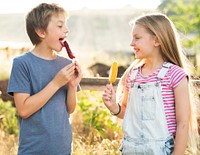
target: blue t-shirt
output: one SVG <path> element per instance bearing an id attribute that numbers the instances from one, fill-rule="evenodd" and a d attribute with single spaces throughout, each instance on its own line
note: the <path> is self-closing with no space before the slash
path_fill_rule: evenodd
<path id="1" fill-rule="evenodd" d="M 71 153 L 72 135 L 72 130 L 71 125 L 69 121 L 69 116 L 65 102 L 66 104 L 67 84 L 57 91 L 43 107 L 35 113 L 26 119 L 19 118 L 19 124 L 20 128 L 19 141 L 18 155 L 66 155 Z M 12 95 L 14 91 L 15 92 L 26 93 L 32 95 L 36 94 L 46 86 L 62 68 L 71 63 L 68 59 L 58 55 L 54 60 L 46 60 L 38 57 L 34 55 L 30 52 L 25 53 L 25 54 L 14 59 L 10 78 L 8 86 L 8 93 Z M 77 90 L 80 89 L 79 85 Z"/>

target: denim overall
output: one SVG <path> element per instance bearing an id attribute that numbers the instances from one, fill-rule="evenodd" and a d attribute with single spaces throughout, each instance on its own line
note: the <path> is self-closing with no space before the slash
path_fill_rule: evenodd
<path id="1" fill-rule="evenodd" d="M 174 137 L 170 135 L 167 125 L 163 102 L 162 98 L 161 87 L 161 81 L 164 77 L 172 64 L 167 63 L 162 66 L 160 71 L 157 76 L 157 82 L 153 83 L 139 84 L 141 83 L 134 82 L 131 87 L 129 93 L 129 98 L 128 98 L 126 110 L 123 122 L 122 128 L 124 135 L 121 151 L 122 155 L 170 155 L 174 148 Z M 138 71 L 138 68 L 133 70 L 131 77 L 131 81 L 135 79 Z"/>

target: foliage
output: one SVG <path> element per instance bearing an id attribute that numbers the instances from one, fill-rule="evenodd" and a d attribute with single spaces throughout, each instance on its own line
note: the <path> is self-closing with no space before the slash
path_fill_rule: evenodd
<path id="1" fill-rule="evenodd" d="M 85 126 L 81 129 L 83 130 L 85 135 L 88 136 L 91 134 L 91 130 L 96 131 L 97 133 L 100 137 L 100 139 L 107 138 L 111 139 L 111 140 L 115 137 L 113 133 L 115 132 L 113 131 L 121 131 L 121 127 L 115 123 L 107 109 L 105 107 L 101 99 L 101 95 L 99 92 L 95 91 L 82 91 L 80 95 L 79 93 L 79 98 L 81 98 L 80 102 L 79 100 L 77 111 L 79 119 L 81 118 L 82 120 L 83 121 L 79 122 Z M 75 119 L 74 122 L 75 124 Z"/>
<path id="2" fill-rule="evenodd" d="M 121 144 L 121 140 L 123 136 L 121 129 L 121 121 L 110 115 L 109 111 L 105 107 L 101 100 L 102 92 L 81 90 L 78 94 L 79 101 L 74 114 L 72 114 L 73 139 L 73 155 L 78 155 L 82 154 L 89 155 L 120 155 L 119 149 Z M 11 135 L 13 132 L 18 133 L 17 128 L 16 111 L 10 102 L 4 102 L 0 100 L 0 151 L 0 155 L 9 154 L 16 154 L 17 150 L 18 141 L 17 140 L 17 134 Z"/>
<path id="3" fill-rule="evenodd" d="M 4 130 L 6 133 L 11 134 L 18 135 L 18 120 L 16 116 L 17 112 L 16 113 L 16 108 L 12 106 L 12 103 L 8 101 L 9 102 L 3 102 L 0 98 L 0 128 Z"/>
<path id="4" fill-rule="evenodd" d="M 185 47 L 191 47 L 198 44 L 200 41 L 200 28 L 199 30 L 200 24 L 200 5 L 200 0 L 181 0 L 177 1 L 169 0 L 163 0 L 163 1 L 159 7 L 158 8 L 168 15 L 173 22 L 174 22 L 177 29 L 185 34 L 197 34 L 197 35 L 190 39 L 184 40 L 183 43 Z"/>
<path id="5" fill-rule="evenodd" d="M 78 108 L 77 106 L 76 111 L 72 116 L 72 124 L 74 136 L 73 134 L 74 151 L 73 154 L 76 155 L 80 154 L 95 155 L 103 154 L 108 155 L 113 155 L 120 154 L 119 149 L 119 148 L 121 144 L 122 135 L 121 128 L 121 122 L 111 115 L 105 107 L 103 103 L 101 98 L 102 92 L 82 90 L 79 94 L 78 92 L 78 98 L 80 99 L 78 103 Z"/>
<path id="6" fill-rule="evenodd" d="M 78 93 L 79 102 L 75 112 L 72 116 L 73 138 L 73 146 L 74 150 L 73 155 L 85 154 L 90 155 L 97 155 L 101 154 L 110 155 L 116 155 L 120 154 L 119 149 L 121 144 L 122 134 L 121 129 L 121 125 L 117 124 L 112 117 L 101 101 L 101 92 L 93 91 L 87 91 L 83 90 Z M 3 136 L 0 140 L 0 145 L 3 143 L 1 151 L 3 151 L 3 154 L 8 154 L 12 149 L 16 154 L 18 142 L 17 143 L 18 130 L 16 112 L 16 108 L 12 106 L 11 102 L 4 102 L 0 99 L 0 132 Z M 12 133 L 14 137 L 10 137 Z"/>

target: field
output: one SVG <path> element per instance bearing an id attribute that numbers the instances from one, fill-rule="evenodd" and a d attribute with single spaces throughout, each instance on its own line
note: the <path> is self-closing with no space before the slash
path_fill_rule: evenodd
<path id="1" fill-rule="evenodd" d="M 103 155 L 101 154 L 110 155 L 115 155 L 120 154 L 119 149 L 121 144 L 121 140 L 123 136 L 121 130 L 121 121 L 110 115 L 110 114 L 102 102 L 101 97 L 103 92 L 99 91 L 95 91 L 83 90 L 78 93 L 78 97 L 79 101 L 75 113 L 71 115 L 72 124 L 73 130 L 73 155 L 87 154 L 88 155 Z M 17 153 L 18 141 L 18 126 L 16 116 L 17 115 L 16 110 L 11 102 L 3 102 L 0 98 L 0 155 L 13 155 Z M 0 64 L 1 62 L 0 78 L 1 80 L 10 78 L 9 77 L 13 58 L 22 53 L 27 49 L 11 49 L 7 48 L 5 49 L 1 49 L 0 54 Z M 84 72 L 84 76 L 93 76 L 89 70 L 88 72 L 88 67 L 94 63 L 100 61 L 101 59 L 96 52 L 96 56 L 90 54 L 90 63 L 85 63 L 82 65 Z M 103 55 L 105 59 L 109 60 L 109 56 Z M 119 58 L 122 56 L 118 55 L 117 57 Z M 109 63 L 106 64 L 110 65 Z"/>
<path id="2" fill-rule="evenodd" d="M 82 154 L 89 155 L 119 155 L 120 153 L 119 149 L 121 144 L 121 140 L 123 136 L 121 129 L 121 125 L 122 121 L 111 115 L 102 102 L 101 97 L 103 92 L 99 91 L 95 91 L 83 90 L 78 93 L 78 97 L 79 101 L 75 112 L 71 116 L 73 131 L 73 155 L 78 155 Z M 0 98 L 0 155 L 14 155 L 17 153 L 18 139 L 18 128 L 16 116 L 16 110 L 11 102 L 3 102 Z M 89 66 L 98 62 L 104 62 L 109 66 L 113 60 L 118 60 L 120 65 L 127 65 L 127 62 L 132 62 L 132 57 L 118 54 L 111 58 L 110 56 L 100 52 L 95 55 L 83 54 L 80 60 L 81 64 L 83 64 L 84 76 L 94 76 L 88 69 Z M 0 73 L 0 79 L 8 79 L 11 67 L 13 57 L 18 55 L 26 50 L 26 48 L 22 48 L 14 51 L 10 49 L 4 49 L 0 51 L 0 64 L 1 68 Z M 90 58 L 90 62 L 82 63 Z"/>
<path id="3" fill-rule="evenodd" d="M 111 116 L 109 112 L 106 109 L 101 100 L 102 92 L 92 91 L 83 91 L 78 94 L 79 102 L 76 111 L 72 116 L 73 136 L 73 151 L 72 155 L 78 155 L 82 154 L 87 155 L 120 155 L 119 149 L 121 144 L 121 140 L 123 136 L 121 129 L 121 121 L 115 117 Z M 9 102 L 5 102 L 3 103 L 0 99 L 0 105 L 3 105 L 4 108 L 0 107 L 0 114 L 1 112 L 0 119 L 0 155 L 15 155 L 17 152 L 18 138 L 17 140 L 18 130 L 15 114 L 15 110 Z M 7 120 L 4 119 L 6 115 Z M 187 155 L 191 155 L 189 152 Z"/>
<path id="4" fill-rule="evenodd" d="M 111 116 L 109 112 L 106 109 L 101 100 L 101 92 L 91 91 L 84 91 L 78 94 L 79 101 L 78 106 L 75 113 L 71 115 L 73 130 L 73 155 L 87 154 L 88 155 L 103 155 L 101 154 L 110 155 L 115 155 L 119 154 L 119 148 L 121 143 L 122 134 L 120 125 L 121 121 Z M 16 154 L 17 150 L 18 138 L 17 140 L 18 130 L 17 125 L 15 121 L 11 123 L 9 119 L 15 119 L 11 115 L 11 109 L 15 111 L 13 107 L 7 106 L 7 110 L 5 105 L 11 105 L 9 102 L 3 104 L 0 100 L 0 104 L 4 106 L 4 111 L 1 106 L 0 109 L 1 117 L 6 116 L 10 118 L 7 120 L 0 118 L 0 125 L 3 121 L 4 127 L 1 124 L 0 136 L 0 155 L 12 155 Z"/>

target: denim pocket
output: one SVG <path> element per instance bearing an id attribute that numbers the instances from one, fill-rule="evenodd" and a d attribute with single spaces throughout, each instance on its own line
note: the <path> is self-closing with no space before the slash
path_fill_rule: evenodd
<path id="1" fill-rule="evenodd" d="M 154 120 L 156 115 L 156 105 L 154 97 L 153 96 L 151 97 L 143 97 L 142 102 L 142 120 Z"/>
<path id="2" fill-rule="evenodd" d="M 136 147 L 134 143 L 133 142 L 128 140 L 129 139 L 124 138 L 122 144 L 121 148 L 120 149 L 122 155 L 130 155 L 135 154 L 135 147 Z"/>
<path id="3" fill-rule="evenodd" d="M 146 155 L 145 152 L 145 143 L 140 140 L 140 139 L 137 141 L 130 139 L 124 138 L 122 144 L 122 146 L 120 150 L 122 155 L 141 155 L 145 154 Z"/>

